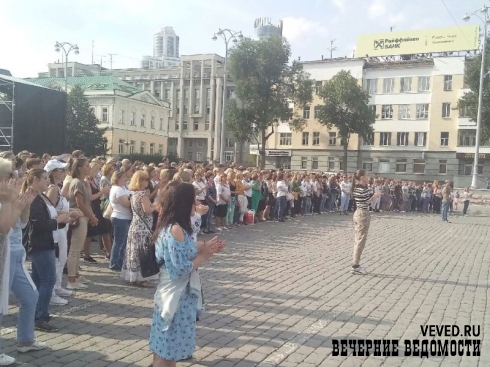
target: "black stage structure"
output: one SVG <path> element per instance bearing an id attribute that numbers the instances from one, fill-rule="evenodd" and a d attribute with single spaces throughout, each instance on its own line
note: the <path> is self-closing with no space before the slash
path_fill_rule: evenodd
<path id="1" fill-rule="evenodd" d="M 6 75 L 0 75 L 0 151 L 10 150 L 17 153 L 23 150 L 39 154 L 48 153 L 52 155 L 57 155 L 64 152 L 66 137 L 66 119 L 67 97 L 64 92 L 54 90 Z"/>

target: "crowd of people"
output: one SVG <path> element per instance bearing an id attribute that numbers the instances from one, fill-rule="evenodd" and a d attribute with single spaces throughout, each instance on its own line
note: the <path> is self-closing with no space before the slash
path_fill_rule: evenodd
<path id="1" fill-rule="evenodd" d="M 352 273 L 365 274 L 359 263 L 366 240 L 370 213 L 382 211 L 440 213 L 444 221 L 448 221 L 448 211 L 457 210 L 459 202 L 463 200 L 463 213 L 466 214 L 471 195 L 466 187 L 461 194 L 453 189 L 450 182 L 421 183 L 370 178 L 361 170 L 352 175 L 344 174 L 293 173 L 282 170 L 269 171 L 235 166 L 162 162 L 156 165 L 101 157 L 87 158 L 81 150 L 54 158 L 46 154 L 40 157 L 25 151 L 16 155 L 11 152 L 0 152 L 0 282 L 2 286 L 0 301 L 0 318 L 8 312 L 8 292 L 14 293 L 19 303 L 17 346 L 19 352 L 44 349 L 46 345 L 34 339 L 34 329 L 52 333 L 59 329 L 50 321 L 49 306 L 65 306 L 74 292 L 90 287 L 90 281 L 81 274 L 80 262 L 97 263 L 91 252 L 93 240 L 97 238 L 111 270 L 117 272 L 130 285 L 141 287 L 157 287 L 149 347 L 155 352 L 154 367 L 191 356 L 195 343 L 195 320 L 203 306 L 198 267 L 215 254 L 223 250 L 225 243 L 216 236 L 207 241 L 197 241 L 198 236 L 231 230 L 235 227 L 270 221 L 284 222 L 293 217 L 337 213 L 344 216 L 353 211 L 356 236 L 352 268 Z M 142 276 L 141 245 L 149 242 L 155 245 L 155 255 L 160 266 L 160 275 Z M 16 359 L 0 353 L 0 366 L 14 364 Z M 27 256 L 32 263 L 32 273 L 28 273 L 25 264 Z M 174 338 L 187 341 L 177 347 Z M 62 286 L 64 272 L 67 276 L 66 286 Z M 175 324 L 175 316 L 185 321 Z"/>

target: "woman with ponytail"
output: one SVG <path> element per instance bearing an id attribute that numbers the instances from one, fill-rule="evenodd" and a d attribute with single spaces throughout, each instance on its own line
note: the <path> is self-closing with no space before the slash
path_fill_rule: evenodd
<path id="1" fill-rule="evenodd" d="M 365 170 L 358 170 L 353 176 L 353 195 L 357 209 L 356 210 L 353 217 L 355 230 L 355 242 L 353 251 L 352 274 L 367 274 L 366 270 L 360 266 L 360 261 L 361 255 L 366 243 L 370 222 L 370 215 L 369 206 L 376 202 L 381 197 L 381 193 L 377 193 L 373 195 L 373 191 L 368 186 L 369 178 Z"/>
<path id="2" fill-rule="evenodd" d="M 56 250 L 58 246 L 58 229 L 63 227 L 69 222 L 70 218 L 68 213 L 62 213 L 58 214 L 56 209 L 49 199 L 44 193 L 48 190 L 48 173 L 42 169 L 33 169 L 28 171 L 24 182 L 21 189 L 21 194 L 25 193 L 29 190 L 37 194 L 30 207 L 29 225 L 26 229 L 28 237 L 28 255 L 32 262 L 32 279 L 37 288 L 39 295 L 35 313 L 35 325 L 38 330 L 49 332 L 57 331 L 58 329 L 50 323 L 49 308 L 49 304 L 56 281 Z"/>

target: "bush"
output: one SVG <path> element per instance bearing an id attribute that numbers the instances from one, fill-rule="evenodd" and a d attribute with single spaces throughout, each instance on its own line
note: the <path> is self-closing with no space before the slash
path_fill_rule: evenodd
<path id="1" fill-rule="evenodd" d="M 125 155 L 121 155 L 119 160 L 125 159 L 129 159 L 131 162 L 140 161 L 146 164 L 148 164 L 153 163 L 158 164 L 162 162 L 165 156 L 160 155 L 138 154 L 129 154 Z M 175 154 L 171 153 L 165 157 L 170 159 L 169 160 L 169 162 L 177 162 L 179 157 Z"/>

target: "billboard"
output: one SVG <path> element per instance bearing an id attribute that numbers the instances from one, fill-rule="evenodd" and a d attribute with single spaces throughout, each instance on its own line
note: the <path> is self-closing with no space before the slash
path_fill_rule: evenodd
<path id="1" fill-rule="evenodd" d="M 363 35 L 358 37 L 357 44 L 356 53 L 358 57 L 373 56 L 371 57 L 382 56 L 413 54 L 441 52 L 462 51 L 475 50 L 479 48 L 479 25 L 468 25 L 466 26 L 439 28 L 419 30 L 392 32 L 379 34 Z"/>

